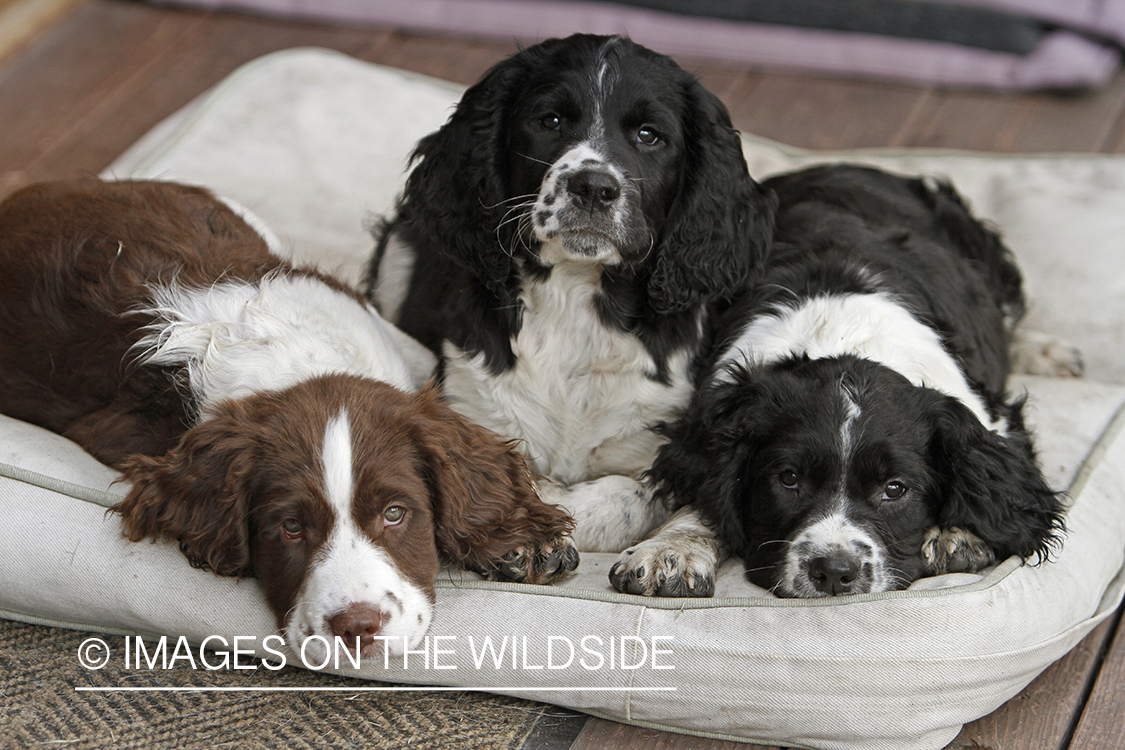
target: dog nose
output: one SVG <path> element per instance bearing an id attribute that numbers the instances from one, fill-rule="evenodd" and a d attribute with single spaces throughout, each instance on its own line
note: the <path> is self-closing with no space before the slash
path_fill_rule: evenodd
<path id="1" fill-rule="evenodd" d="M 813 585 L 819 592 L 829 595 L 839 595 L 851 593 L 860 570 L 859 562 L 853 557 L 845 554 L 832 554 L 812 559 L 808 565 L 808 575 Z"/>
<path id="2" fill-rule="evenodd" d="M 621 184 L 617 178 L 609 172 L 600 170 L 587 169 L 578 172 L 569 177 L 567 184 L 568 192 L 577 199 L 580 204 L 594 210 L 606 210 L 621 194 Z"/>
<path id="3" fill-rule="evenodd" d="M 375 643 L 374 637 L 380 633 L 386 613 L 368 603 L 353 603 L 344 610 L 329 618 L 328 623 L 330 629 L 334 636 L 340 637 L 348 648 L 352 648 L 358 638 L 361 652 L 366 654 Z"/>

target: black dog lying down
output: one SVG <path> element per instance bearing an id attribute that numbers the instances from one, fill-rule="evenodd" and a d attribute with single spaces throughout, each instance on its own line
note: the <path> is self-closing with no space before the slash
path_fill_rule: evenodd
<path id="1" fill-rule="evenodd" d="M 972 217 L 952 187 L 853 166 L 825 166 L 767 180 L 780 202 L 774 249 L 763 279 L 725 316 L 708 378 L 682 419 L 664 428 L 668 437 L 650 474 L 659 491 L 684 506 L 655 537 L 632 548 L 610 573 L 618 590 L 653 595 L 710 596 L 715 566 L 728 553 L 743 557 L 750 581 L 784 597 L 817 597 L 901 589 L 926 574 L 979 569 L 1011 555 L 1043 561 L 1063 530 L 1063 504 L 1041 475 L 1021 414 L 1022 402 L 1006 396 L 1010 334 L 1024 307 L 1020 272 L 998 236 Z"/>

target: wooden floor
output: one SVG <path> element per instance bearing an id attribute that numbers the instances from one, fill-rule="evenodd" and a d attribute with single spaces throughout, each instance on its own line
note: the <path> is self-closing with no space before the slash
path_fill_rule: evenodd
<path id="1" fill-rule="evenodd" d="M 409 34 L 391 30 L 290 23 L 247 16 L 159 9 L 126 0 L 73 0 L 62 17 L 47 25 L 25 24 L 23 36 L 0 34 L 0 197 L 30 181 L 96 174 L 153 125 L 248 60 L 277 49 L 311 45 L 329 47 L 363 59 L 469 84 L 494 62 L 515 50 L 517 44 Z M 1067 96 L 979 93 L 724 67 L 691 60 L 679 60 L 725 100 L 739 129 L 799 146 L 825 148 L 889 146 L 958 148 L 1009 152 L 1046 151 L 1125 153 L 1125 74 L 1118 75 L 1107 88 L 1095 93 Z M 1076 649 L 998 711 L 967 726 L 950 747 L 959 750 L 1114 750 L 1125 746 L 1125 632 L 1119 632 L 1118 617 L 1098 628 Z M 659 733 L 593 719 L 572 746 L 576 750 L 714 750 L 752 747 Z M 21 2 L 43 4 L 46 0 L 0 0 L 0 32 L 7 12 Z"/>

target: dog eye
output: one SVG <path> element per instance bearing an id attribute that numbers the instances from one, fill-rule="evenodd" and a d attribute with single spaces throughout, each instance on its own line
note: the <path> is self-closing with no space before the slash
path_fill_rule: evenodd
<path id="1" fill-rule="evenodd" d="M 294 541 L 304 537 L 304 527 L 300 522 L 294 519 L 288 519 L 282 523 L 282 529 L 284 538 L 290 541 Z"/>
<path id="2" fill-rule="evenodd" d="M 561 119 L 558 115 L 551 113 L 541 118 L 539 122 L 542 127 L 549 130 L 556 131 L 561 130 Z"/>
<path id="3" fill-rule="evenodd" d="M 890 482 L 885 487 L 882 499 L 885 500 L 896 500 L 901 498 L 906 493 L 908 488 L 903 484 L 899 482 Z"/>
<path id="4" fill-rule="evenodd" d="M 400 524 L 406 515 L 406 510 L 403 506 L 389 506 L 384 512 L 383 516 L 384 522 L 384 526 L 394 526 Z"/>
<path id="5" fill-rule="evenodd" d="M 656 130 L 648 126 L 643 126 L 637 131 L 636 139 L 638 143 L 649 146 L 654 145 L 660 140 L 660 137 Z"/>
<path id="6" fill-rule="evenodd" d="M 785 489 L 792 490 L 796 490 L 798 487 L 798 476 L 795 471 L 788 470 L 780 472 L 777 479 Z"/>

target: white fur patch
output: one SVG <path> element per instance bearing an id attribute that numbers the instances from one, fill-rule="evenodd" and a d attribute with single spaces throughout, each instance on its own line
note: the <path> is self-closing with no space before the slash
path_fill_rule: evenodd
<path id="1" fill-rule="evenodd" d="M 607 475 L 593 480 L 566 485 L 546 480 L 541 480 L 538 487 L 540 498 L 545 502 L 561 506 L 574 518 L 576 525 L 572 538 L 576 547 L 582 552 L 617 552 L 637 542 L 667 518 L 668 512 L 663 504 L 653 500 L 650 486 L 635 478 L 618 475 Z"/>
<path id="2" fill-rule="evenodd" d="M 415 378 L 407 364 L 392 327 L 371 308 L 315 279 L 298 274 L 274 273 L 257 282 L 224 281 L 205 288 L 187 288 L 174 284 L 153 286 L 154 307 L 140 312 L 155 316 L 158 321 L 137 345 L 141 364 L 186 366 L 188 384 L 205 418 L 221 400 L 244 398 L 263 391 L 281 390 L 320 375 L 343 373 L 368 377 L 408 391 L 415 389 Z"/>
<path id="3" fill-rule="evenodd" d="M 325 493 L 336 515 L 351 515 L 351 500 L 354 494 L 350 419 L 346 410 L 328 421 L 324 435 L 322 461 Z"/>
<path id="4" fill-rule="evenodd" d="M 432 619 L 432 605 L 426 593 L 402 574 L 388 553 L 375 544 L 356 524 L 352 508 L 354 496 L 352 434 L 346 410 L 327 421 L 322 448 L 323 489 L 334 516 L 332 530 L 311 563 L 293 609 L 288 614 L 285 627 L 287 642 L 297 650 L 306 638 L 317 635 L 333 643 L 333 634 L 328 620 L 355 604 L 366 604 L 383 613 L 380 635 L 388 638 L 386 645 L 388 652 L 400 652 L 405 641 L 412 647 L 421 641 Z M 310 640 L 306 652 L 309 663 L 320 663 L 326 656 L 320 640 Z"/>
<path id="5" fill-rule="evenodd" d="M 409 291 L 415 260 L 415 254 L 412 248 L 401 240 L 397 232 L 391 232 L 387 238 L 383 254 L 379 264 L 376 282 L 372 291 L 374 299 L 378 300 L 380 311 L 388 320 L 399 320 L 402 306 Z"/>
<path id="6" fill-rule="evenodd" d="M 613 474 L 633 476 L 649 467 L 662 440 L 648 428 L 658 422 L 672 418 L 690 397 L 689 352 L 674 353 L 669 362 L 670 385 L 653 380 L 657 366 L 637 336 L 605 327 L 598 318 L 593 302 L 601 271 L 597 267 L 568 264 L 556 267 L 547 281 L 526 281 L 521 296 L 524 307 L 522 327 L 511 343 L 517 359 L 513 368 L 497 376 L 487 369 L 483 356 L 470 357 L 447 341 L 445 393 L 458 413 L 503 435 L 519 438 L 534 471 L 567 484 Z"/>
<path id="7" fill-rule="evenodd" d="M 937 334 L 918 320 L 888 293 L 821 296 L 805 300 L 795 307 L 779 307 L 774 315 L 763 315 L 751 321 L 737 340 L 719 360 L 719 369 L 734 361 L 745 360 L 754 365 L 772 363 L 792 356 L 805 354 L 814 360 L 850 354 L 875 361 L 899 373 L 916 385 L 933 388 L 957 399 L 970 409 L 987 428 L 1004 432 L 1004 422 L 994 423 L 989 417 L 983 400 L 973 391 L 957 363 L 946 350 Z"/>

